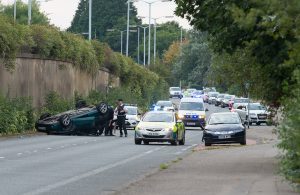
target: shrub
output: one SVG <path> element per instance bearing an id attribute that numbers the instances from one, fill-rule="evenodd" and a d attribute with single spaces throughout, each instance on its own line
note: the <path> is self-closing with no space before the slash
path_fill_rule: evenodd
<path id="1" fill-rule="evenodd" d="M 56 114 L 69 110 L 73 108 L 74 108 L 74 101 L 73 99 L 69 100 L 67 100 L 61 97 L 58 93 L 53 91 L 46 95 L 45 100 L 45 104 L 42 108 L 42 113 L 49 113 L 53 115 Z"/>
<path id="2" fill-rule="evenodd" d="M 0 135 L 7 134 L 11 134 L 22 133 L 29 130 L 32 130 L 34 126 L 35 120 L 35 116 L 34 111 L 31 105 L 32 101 L 28 98 L 15 98 L 10 100 L 1 96 L 0 97 Z"/>

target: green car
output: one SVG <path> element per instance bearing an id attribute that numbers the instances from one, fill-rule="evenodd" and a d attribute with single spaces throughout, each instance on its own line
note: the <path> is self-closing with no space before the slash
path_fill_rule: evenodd
<path id="1" fill-rule="evenodd" d="M 36 123 L 36 127 L 37 131 L 42 132 L 49 134 L 58 134 L 73 135 L 77 134 L 84 135 L 98 135 L 103 131 L 105 123 L 110 120 L 113 115 L 113 109 L 103 102 L 98 105 L 90 107 L 85 107 L 74 110 L 67 111 L 53 116 L 49 114 L 43 114 L 40 118 Z"/>

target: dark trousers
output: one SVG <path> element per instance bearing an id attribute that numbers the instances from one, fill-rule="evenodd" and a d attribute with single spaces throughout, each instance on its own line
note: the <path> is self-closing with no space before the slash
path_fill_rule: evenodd
<path id="1" fill-rule="evenodd" d="M 120 131 L 120 135 L 124 135 L 123 134 L 122 130 L 124 130 L 125 135 L 127 135 L 127 131 L 125 121 L 126 121 L 126 117 L 124 116 L 118 116 L 117 119 L 117 123 Z"/>

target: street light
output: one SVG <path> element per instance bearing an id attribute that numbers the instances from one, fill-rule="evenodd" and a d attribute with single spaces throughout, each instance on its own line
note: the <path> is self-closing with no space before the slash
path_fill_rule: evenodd
<path id="1" fill-rule="evenodd" d="M 123 30 L 123 31 L 115 29 L 107 29 L 107 32 L 112 32 L 116 31 L 121 33 L 121 41 L 120 48 L 120 52 L 123 56 L 123 33 L 127 31 L 128 30 Z M 138 32 L 135 30 L 131 30 L 128 32 Z"/>
<path id="2" fill-rule="evenodd" d="M 92 24 L 92 0 L 89 0 L 89 40 L 91 40 L 91 35 L 92 29 L 91 24 L 92 26 L 91 22 Z"/>
<path id="3" fill-rule="evenodd" d="M 160 16 L 162 17 L 152 18 L 150 19 L 154 20 L 154 42 L 153 40 L 154 46 L 154 50 L 153 54 L 154 58 L 153 56 L 154 60 L 154 65 L 156 61 L 156 38 L 157 36 L 156 37 L 157 22 L 155 22 L 159 19 L 163 18 L 170 19 L 175 17 L 173 16 Z M 141 18 L 145 18 L 147 17 L 141 16 L 138 17 Z"/>
<path id="4" fill-rule="evenodd" d="M 151 61 L 151 43 L 150 45 L 151 41 L 151 5 L 157 2 L 169 2 L 173 0 L 158 0 L 151 2 L 150 2 L 143 0 L 139 0 L 141 1 L 148 4 L 149 6 L 149 17 L 148 15 L 149 19 L 149 32 L 148 47 L 148 65 L 150 65 Z"/>
<path id="5" fill-rule="evenodd" d="M 28 25 L 31 25 L 32 11 L 31 12 L 32 6 L 32 0 L 28 0 Z M 14 18 L 16 22 L 16 3 L 17 1 L 15 0 L 14 5 Z M 51 0 L 39 0 L 41 1 L 36 1 L 41 3 L 53 1 Z"/>
<path id="6" fill-rule="evenodd" d="M 133 2 L 131 3 L 136 2 L 138 2 L 138 0 L 128 0 L 127 3 L 127 30 L 126 45 L 126 55 L 128 58 L 129 48 L 129 30 L 130 32 L 129 27 L 130 23 L 129 25 L 130 20 L 129 22 L 130 18 L 130 3 Z"/>

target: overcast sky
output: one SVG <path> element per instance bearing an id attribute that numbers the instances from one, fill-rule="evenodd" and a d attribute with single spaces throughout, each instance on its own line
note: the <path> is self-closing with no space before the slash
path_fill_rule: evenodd
<path id="1" fill-rule="evenodd" d="M 50 1 L 41 3 L 41 9 L 47 14 L 50 19 L 51 24 L 53 24 L 61 28 L 61 29 L 65 29 L 69 27 L 74 15 L 80 0 L 52 0 Z M 157 2 L 152 5 L 152 13 L 151 11 L 152 16 L 150 17 L 155 18 L 165 16 L 175 16 L 174 11 L 177 5 L 173 2 Z M 149 12 L 149 7 L 147 3 L 141 2 L 137 2 L 133 4 L 137 7 L 139 16 L 148 16 Z M 160 23 L 172 20 L 178 21 L 180 25 L 185 28 L 191 28 L 186 20 L 176 17 L 172 19 L 168 19 L 162 18 L 156 21 Z M 2 0 L 2 3 L 7 4 L 12 4 L 15 0 Z M 143 19 L 143 23 L 148 23 L 148 19 Z M 150 3 L 156 0 L 148 0 Z M 21 0 L 24 2 L 28 2 L 28 0 Z M 42 0 L 40 1 L 46 1 Z M 113 1 L 109 0 L 107 1 Z"/>

